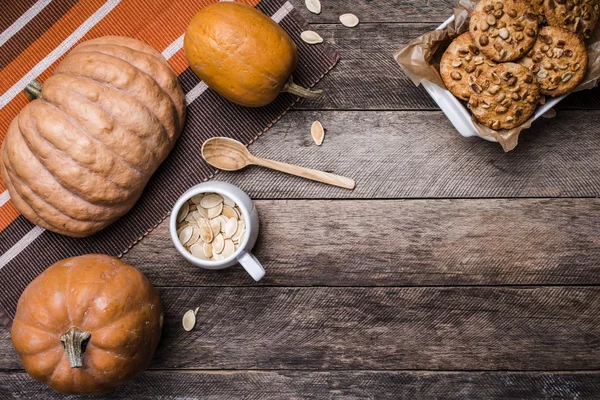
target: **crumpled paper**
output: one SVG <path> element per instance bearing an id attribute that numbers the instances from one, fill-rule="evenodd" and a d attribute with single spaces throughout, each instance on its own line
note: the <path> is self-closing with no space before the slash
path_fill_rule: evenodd
<path id="1" fill-rule="evenodd" d="M 455 19 L 443 29 L 430 31 L 405 44 L 394 53 L 394 58 L 417 87 L 422 81 L 427 80 L 441 87 L 446 88 L 439 73 L 439 63 L 444 52 L 453 39 L 468 30 L 470 14 L 477 2 L 469 0 L 459 0 L 458 7 L 454 11 Z M 591 38 L 586 41 L 588 56 L 588 69 L 586 75 L 582 81 L 572 92 L 594 88 L 600 80 L 600 22 L 596 27 L 595 31 Z M 497 140 L 506 152 L 512 150 L 516 147 L 521 131 L 530 127 L 533 121 L 533 117 L 518 127 L 508 130 L 495 131 L 483 125 L 472 116 L 473 124 L 481 135 L 492 137 Z M 542 95 L 541 104 L 545 101 Z"/>

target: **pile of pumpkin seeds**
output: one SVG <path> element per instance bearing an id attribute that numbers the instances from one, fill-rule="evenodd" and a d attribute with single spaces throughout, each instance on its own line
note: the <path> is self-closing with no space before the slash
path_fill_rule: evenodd
<path id="1" fill-rule="evenodd" d="M 196 257 L 204 260 L 219 261 L 227 258 L 237 251 L 246 231 L 246 224 L 241 211 L 234 201 L 225 196 L 215 193 L 203 193 L 194 196 L 182 205 L 177 217 L 177 233 L 180 241 L 187 251 Z"/>

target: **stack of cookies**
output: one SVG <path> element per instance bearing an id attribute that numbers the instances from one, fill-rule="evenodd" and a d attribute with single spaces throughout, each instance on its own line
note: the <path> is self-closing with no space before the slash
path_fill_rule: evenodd
<path id="1" fill-rule="evenodd" d="M 474 116 L 484 125 L 494 130 L 515 128 L 530 118 L 539 103 L 542 95 L 555 97 L 569 92 L 579 84 L 586 73 L 588 58 L 584 40 L 590 37 L 598 20 L 599 10 L 599 0 L 483 0 L 479 0 L 470 18 L 469 31 L 457 37 L 446 50 L 441 60 L 440 73 L 447 88 L 457 97 L 466 101 Z"/>

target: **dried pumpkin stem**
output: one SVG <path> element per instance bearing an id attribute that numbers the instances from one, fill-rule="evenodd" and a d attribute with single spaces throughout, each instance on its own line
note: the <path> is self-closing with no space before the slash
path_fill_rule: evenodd
<path id="1" fill-rule="evenodd" d="M 42 97 L 42 85 L 39 81 L 35 80 L 33 80 L 25 87 L 24 91 L 29 97 L 32 100 L 38 99 Z"/>
<path id="2" fill-rule="evenodd" d="M 282 90 L 283 92 L 287 92 L 303 98 L 314 99 L 319 98 L 323 94 L 323 90 L 312 90 L 302 87 L 298 85 L 293 82 L 293 77 L 292 79 L 291 75 L 286 84 Z"/>
<path id="3" fill-rule="evenodd" d="M 61 343 L 63 341 L 65 352 L 67 355 L 69 363 L 72 368 L 82 368 L 82 362 L 83 344 L 92 336 L 89 332 L 81 330 L 75 327 L 73 327 L 67 332 L 60 336 Z"/>

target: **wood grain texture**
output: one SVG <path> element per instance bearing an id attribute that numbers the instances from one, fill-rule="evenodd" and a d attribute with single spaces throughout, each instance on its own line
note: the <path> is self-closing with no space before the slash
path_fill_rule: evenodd
<path id="1" fill-rule="evenodd" d="M 198 399 L 213 400 L 249 399 L 272 400 L 315 399 L 394 400 L 433 399 L 460 400 L 559 399 L 596 399 L 600 389 L 600 374 L 596 372 L 558 373 L 523 372 L 478 372 L 366 371 L 208 371 L 176 372 L 163 371 L 159 372 L 147 372 L 103 398 L 109 399 L 164 400 Z M 63 400 L 78 399 L 79 397 L 58 395 L 44 385 L 34 381 L 22 372 L 0 373 L 0 397 L 36 400 Z"/>
<path id="2" fill-rule="evenodd" d="M 254 252 L 265 267 L 266 275 L 259 284 L 267 286 L 410 286 L 489 285 L 587 285 L 600 284 L 600 243 L 597 238 L 597 225 L 600 206 L 600 199 L 563 199 L 485 200 L 354 201 L 255 201 L 261 221 L 261 233 Z M 125 261 L 140 268 L 153 284 L 159 286 L 240 286 L 255 285 L 249 275 L 239 266 L 220 271 L 206 271 L 187 263 L 174 249 L 168 230 L 168 225 L 165 221 L 151 234 L 124 256 Z"/>
<path id="3" fill-rule="evenodd" d="M 598 150 L 597 121 L 600 117 L 600 111 L 559 112 L 555 119 L 539 119 L 531 129 L 524 131 L 519 144 L 512 152 L 504 153 L 499 145 L 476 137 L 464 138 L 457 133 L 442 112 L 342 112 L 308 111 L 295 113 L 277 123 L 266 135 L 249 148 L 255 155 L 347 176 L 356 180 L 356 190 L 350 191 L 331 187 L 256 167 L 252 167 L 233 173 L 219 173 L 216 178 L 233 183 L 248 191 L 252 198 L 402 198 L 527 197 L 596 197 L 600 192 L 600 154 Z M 310 125 L 318 119 L 326 130 L 323 146 L 316 146 L 310 137 Z"/>
<path id="4" fill-rule="evenodd" d="M 152 369 L 283 369 L 306 370 L 324 369 L 411 370 L 524 370 L 547 371 L 590 370 L 600 369 L 600 287 L 536 287 L 528 288 L 484 287 L 442 288 L 295 288 L 245 287 L 238 288 L 159 288 L 165 311 L 165 324 L 161 341 L 151 365 Z M 19 369 L 20 364 L 9 342 L 1 341 L 0 346 L 0 369 Z M 199 306 L 196 328 L 190 333 L 183 330 L 180 319 L 186 310 Z"/>
<path id="5" fill-rule="evenodd" d="M 337 66 L 325 77 L 318 87 L 324 90 L 324 96 L 315 100 L 302 100 L 294 109 L 323 110 L 434 110 L 439 108 L 422 87 L 417 87 L 409 80 L 393 58 L 392 53 L 405 43 L 437 27 L 438 23 L 398 23 L 396 24 L 361 24 L 354 28 L 350 29 L 338 24 L 317 25 L 312 27 L 341 54 L 341 59 Z M 600 109 L 600 87 L 572 94 L 559 104 L 557 109 Z"/>

